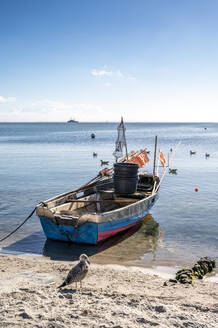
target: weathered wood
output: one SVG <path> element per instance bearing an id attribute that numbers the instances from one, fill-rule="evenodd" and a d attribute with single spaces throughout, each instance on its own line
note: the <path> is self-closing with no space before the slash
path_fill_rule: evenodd
<path id="1" fill-rule="evenodd" d="M 73 202 L 80 203 L 100 203 L 107 202 L 124 203 L 133 203 L 139 200 L 137 199 L 123 199 L 115 198 L 117 199 L 105 200 L 85 200 L 77 199 L 71 200 L 72 204 Z"/>

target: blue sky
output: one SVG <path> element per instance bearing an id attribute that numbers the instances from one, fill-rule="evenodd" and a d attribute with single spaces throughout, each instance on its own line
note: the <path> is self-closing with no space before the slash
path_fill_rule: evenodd
<path id="1" fill-rule="evenodd" d="M 71 116 L 81 121 L 119 121 L 121 114 L 128 121 L 205 121 L 218 122 L 218 21 L 217 17 L 218 1 L 207 0 L 57 0 L 0 0 L 0 121 L 67 121 Z"/>

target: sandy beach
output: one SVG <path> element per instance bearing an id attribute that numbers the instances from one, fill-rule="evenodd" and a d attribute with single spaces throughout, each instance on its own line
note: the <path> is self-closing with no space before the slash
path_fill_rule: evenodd
<path id="1" fill-rule="evenodd" d="M 164 286 L 166 278 L 146 273 L 143 268 L 120 266 L 116 265 L 100 265 L 91 263 L 90 271 L 83 283 L 83 288 L 75 290 L 75 285 L 70 285 L 61 290 L 57 288 L 66 276 L 70 268 L 76 263 L 55 261 L 39 256 L 0 254 L 0 327 L 47 327 L 51 328 L 84 327 L 111 327 L 115 328 L 138 327 L 179 327 L 214 328 L 218 326 L 218 283 L 205 278 L 201 281 L 197 281 L 192 285 L 187 285 L 168 283 Z"/>

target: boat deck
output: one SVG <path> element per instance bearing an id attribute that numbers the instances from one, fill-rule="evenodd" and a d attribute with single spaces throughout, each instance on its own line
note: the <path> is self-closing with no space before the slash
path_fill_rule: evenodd
<path id="1" fill-rule="evenodd" d="M 129 195 L 117 195 L 112 188 L 111 190 L 105 190 L 96 194 L 85 197 L 82 197 L 78 199 L 74 199 L 58 206 L 54 207 L 52 210 L 53 214 L 65 217 L 71 216 L 75 217 L 79 216 L 79 217 L 85 214 L 94 214 L 107 212 L 112 211 L 131 204 L 136 202 L 141 199 L 142 199 L 151 195 L 151 192 L 137 192 L 133 194 Z"/>

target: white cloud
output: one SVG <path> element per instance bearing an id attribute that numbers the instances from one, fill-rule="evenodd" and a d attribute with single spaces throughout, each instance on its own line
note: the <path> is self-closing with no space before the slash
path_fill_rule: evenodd
<path id="1" fill-rule="evenodd" d="M 15 102 L 16 100 L 16 98 L 15 97 L 11 97 L 5 98 L 7 97 L 0 96 L 0 103 L 4 103 Z"/>
<path id="2" fill-rule="evenodd" d="M 100 70 L 93 69 L 91 72 L 91 75 L 96 77 L 111 76 L 113 75 L 113 72 L 112 71 Z"/>
<path id="3" fill-rule="evenodd" d="M 95 117 L 99 117 L 103 120 L 105 115 L 105 111 L 101 108 L 103 107 L 93 104 L 85 103 L 67 103 L 59 102 L 47 99 L 43 99 L 32 103 L 28 105 L 21 105 L 14 107 L 10 109 L 5 113 L 1 112 L 1 119 L 5 121 L 26 122 L 33 122 L 37 121 L 48 122 L 65 122 L 71 118 L 74 118 L 80 121 L 95 121 Z"/>
<path id="4" fill-rule="evenodd" d="M 119 70 L 114 71 L 110 70 L 111 71 L 103 69 L 101 70 L 94 69 L 91 71 L 91 75 L 95 77 L 116 77 L 120 78 L 124 77 L 123 73 Z"/>
<path id="5" fill-rule="evenodd" d="M 31 110 L 34 111 L 39 111 L 48 113 L 49 112 L 58 112 L 62 113 L 65 112 L 78 111 L 83 110 L 83 111 L 95 109 L 99 109 L 99 107 L 91 104 L 83 103 L 77 103 L 69 104 L 55 101 L 51 100 L 41 100 L 31 104 Z"/>
<path id="6" fill-rule="evenodd" d="M 118 77 L 124 77 L 124 76 L 121 72 L 120 70 L 116 70 L 118 71 L 114 72 L 114 75 Z"/>
<path id="7" fill-rule="evenodd" d="M 23 111 L 30 111 L 35 112 L 33 111 L 42 112 L 47 112 L 45 113 L 54 112 L 59 112 L 71 110 L 73 109 L 73 105 L 54 101 L 46 99 L 44 100 L 37 101 L 33 103 L 28 107 L 24 108 Z"/>
<path id="8" fill-rule="evenodd" d="M 107 77 L 116 78 L 120 79 L 131 80 L 135 80 L 137 79 L 133 76 L 128 76 L 123 74 L 119 69 L 117 70 L 107 70 L 106 67 L 105 68 L 101 70 L 99 69 L 93 69 L 90 74 L 95 77 L 100 77 L 98 78 Z"/>

